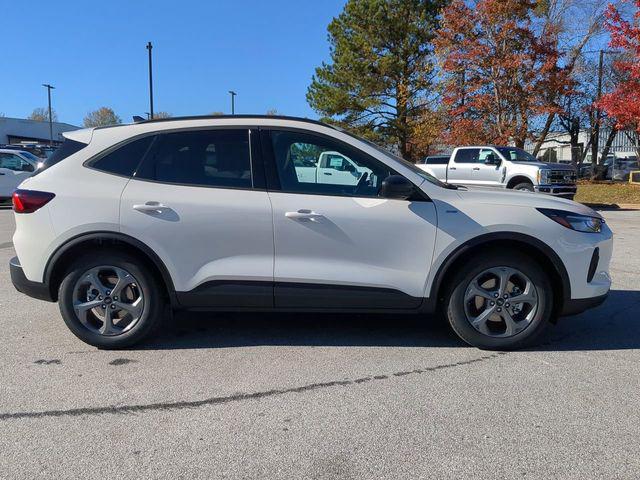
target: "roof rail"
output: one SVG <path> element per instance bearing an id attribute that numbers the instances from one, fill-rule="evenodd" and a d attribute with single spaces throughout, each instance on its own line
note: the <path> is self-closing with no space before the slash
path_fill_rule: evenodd
<path id="1" fill-rule="evenodd" d="M 161 122 L 171 121 L 192 120 L 215 119 L 272 119 L 298 121 L 322 125 L 331 128 L 335 128 L 334 126 L 317 120 L 301 117 L 278 115 L 243 114 L 236 114 L 232 115 L 201 115 L 187 116 L 173 117 L 154 119 L 146 119 L 135 123 L 139 124 Z"/>

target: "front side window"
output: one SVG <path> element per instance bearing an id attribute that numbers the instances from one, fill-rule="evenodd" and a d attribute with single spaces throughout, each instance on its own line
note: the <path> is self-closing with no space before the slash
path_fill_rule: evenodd
<path id="1" fill-rule="evenodd" d="M 136 178 L 176 184 L 230 188 L 252 188 L 250 152 L 248 130 L 219 129 L 221 130 L 192 131 L 158 134 L 153 146 L 142 165 L 136 173 Z"/>
<path id="2" fill-rule="evenodd" d="M 29 165 L 27 162 L 20 158 L 18 155 L 6 153 L 0 153 L 0 168 L 3 168 L 14 171 L 25 171 L 24 165 Z"/>
<path id="3" fill-rule="evenodd" d="M 390 175 L 395 174 L 390 168 L 354 148 L 321 136 L 305 133 L 286 131 L 271 131 L 271 139 L 278 173 L 283 191 L 301 193 L 348 196 L 358 196 L 373 197 L 377 196 L 383 180 Z"/>

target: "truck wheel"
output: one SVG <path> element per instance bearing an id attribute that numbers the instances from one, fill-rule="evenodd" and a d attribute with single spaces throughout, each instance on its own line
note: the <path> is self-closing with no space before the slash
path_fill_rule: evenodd
<path id="1" fill-rule="evenodd" d="M 513 189 L 517 191 L 528 191 L 533 192 L 534 188 L 532 184 L 528 182 L 523 182 L 514 186 Z"/>
<path id="2" fill-rule="evenodd" d="M 469 344 L 482 349 L 507 350 L 521 348 L 535 343 L 547 328 L 552 316 L 553 296 L 550 279 L 541 267 L 528 256 L 515 252 L 491 252 L 473 259 L 463 265 L 454 277 L 445 300 L 448 321 L 460 338 Z"/>
<path id="3" fill-rule="evenodd" d="M 69 268 L 59 288 L 59 307 L 65 322 L 74 335 L 90 345 L 105 349 L 117 349 L 127 347 L 139 342 L 154 332 L 161 324 L 164 302 L 161 288 L 154 276 L 145 265 L 132 255 L 117 251 L 109 252 L 100 251 L 93 255 L 87 255 L 80 258 Z"/>

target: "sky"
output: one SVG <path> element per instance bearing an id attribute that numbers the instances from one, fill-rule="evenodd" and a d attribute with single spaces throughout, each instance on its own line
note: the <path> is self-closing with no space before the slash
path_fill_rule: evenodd
<path id="1" fill-rule="evenodd" d="M 47 107 L 47 91 L 41 84 L 48 83 L 56 87 L 52 92 L 52 102 L 59 121 L 80 125 L 88 112 L 103 106 L 111 107 L 126 122 L 149 111 L 147 41 L 153 42 L 154 110 L 170 112 L 173 116 L 206 114 L 216 111 L 230 113 L 230 90 L 236 91 L 236 113 L 263 113 L 274 108 L 281 114 L 317 118 L 317 114 L 307 104 L 305 95 L 315 68 L 330 57 L 326 26 L 342 9 L 345 0 L 180 0 L 119 0 L 83 1 L 0 0 L 3 21 L 0 45 L 0 57 L 5 68 L 0 76 L 0 112 L 8 117 L 26 118 L 36 107 Z"/>

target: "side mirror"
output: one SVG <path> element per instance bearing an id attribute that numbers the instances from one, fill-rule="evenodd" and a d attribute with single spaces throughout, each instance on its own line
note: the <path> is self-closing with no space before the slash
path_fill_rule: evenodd
<path id="1" fill-rule="evenodd" d="M 380 196 L 386 198 L 404 200 L 408 199 L 414 192 L 414 185 L 404 177 L 399 175 L 391 175 L 383 180 L 380 191 Z"/>
<path id="2" fill-rule="evenodd" d="M 488 165 L 493 165 L 497 166 L 501 164 L 501 160 L 493 154 L 489 154 L 485 159 L 485 164 Z"/>
<path id="3" fill-rule="evenodd" d="M 32 165 L 28 163 L 24 163 L 22 167 L 22 171 L 29 172 L 33 172 L 35 171 L 35 167 Z"/>

